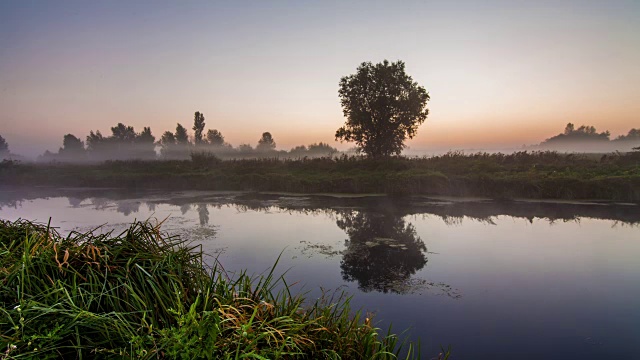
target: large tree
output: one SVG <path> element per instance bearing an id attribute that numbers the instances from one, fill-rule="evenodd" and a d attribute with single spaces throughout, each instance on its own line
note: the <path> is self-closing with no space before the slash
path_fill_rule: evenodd
<path id="1" fill-rule="evenodd" d="M 194 119 L 194 125 L 192 129 L 194 130 L 194 140 L 196 145 L 199 145 L 203 143 L 203 133 L 205 125 L 205 119 L 203 114 L 199 112 L 195 112 Z"/>
<path id="2" fill-rule="evenodd" d="M 385 59 L 382 63 L 374 64 L 367 62 L 362 63 L 354 74 L 341 78 L 339 93 L 344 115 L 347 119 L 344 126 L 337 130 L 335 136 L 337 140 L 352 141 L 356 143 L 358 150 L 372 157 L 381 157 L 401 153 L 406 139 L 412 138 L 416 135 L 418 127 L 426 120 L 428 113 L 426 105 L 430 98 L 426 90 L 405 73 L 405 64 L 401 61 L 391 63 Z"/>

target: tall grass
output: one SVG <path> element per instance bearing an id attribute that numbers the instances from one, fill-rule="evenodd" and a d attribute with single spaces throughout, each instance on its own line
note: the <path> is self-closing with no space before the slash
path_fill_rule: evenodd
<path id="1" fill-rule="evenodd" d="M 119 235 L 71 232 L 66 238 L 48 226 L 21 220 L 10 222 L 0 221 L 0 359 L 105 358 L 170 359 L 395 359 L 402 353 L 405 358 L 420 358 L 419 348 L 389 332 L 383 335 L 362 313 L 351 311 L 349 297 L 344 295 L 326 296 L 310 304 L 300 295 L 292 294 L 284 278 L 275 276 L 273 272 L 261 277 L 252 277 L 244 272 L 230 279 L 219 265 L 210 268 L 205 265 L 201 248 L 188 244 L 179 238 L 163 235 L 158 225 L 138 221 Z"/>

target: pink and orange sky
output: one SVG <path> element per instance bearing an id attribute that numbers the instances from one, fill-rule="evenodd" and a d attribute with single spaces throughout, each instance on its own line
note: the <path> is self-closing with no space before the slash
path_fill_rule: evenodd
<path id="1" fill-rule="evenodd" d="M 636 1 L 384 1 L 263 2 L 165 1 L 39 1 L 9 0 L 0 2 L 0 132 L 14 153 L 32 156 L 60 148 L 63 135 L 69 132 L 83 139 L 93 129 L 109 135 L 109 128 L 120 121 L 139 130 L 149 125 L 157 139 L 166 130 L 174 130 L 178 121 L 190 129 L 195 110 L 205 113 L 207 128 L 219 129 L 231 144 L 256 143 L 263 131 L 271 131 L 280 149 L 322 141 L 346 150 L 351 144 L 333 142 L 335 130 L 344 122 L 337 92 L 340 77 L 353 73 L 361 61 L 404 60 L 407 72 L 430 92 L 430 116 L 408 144 L 413 150 L 505 148 L 537 143 L 562 131 L 567 122 L 592 125 L 601 131 L 610 130 L 613 138 L 640 124 L 640 2 Z"/>

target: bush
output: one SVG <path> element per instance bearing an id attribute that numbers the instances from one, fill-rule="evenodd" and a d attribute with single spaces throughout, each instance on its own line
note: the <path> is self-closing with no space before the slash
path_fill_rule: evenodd
<path id="1" fill-rule="evenodd" d="M 193 165 L 207 167 L 216 165 L 221 163 L 223 161 L 213 153 L 209 152 L 201 152 L 193 152 L 190 154 Z"/>

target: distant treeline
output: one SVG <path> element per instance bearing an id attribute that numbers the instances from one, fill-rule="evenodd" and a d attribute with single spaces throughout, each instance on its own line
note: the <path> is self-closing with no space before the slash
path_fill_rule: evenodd
<path id="1" fill-rule="evenodd" d="M 186 128 L 178 122 L 175 132 L 165 131 L 157 141 L 150 128 L 145 126 L 141 132 L 136 132 L 134 127 L 119 123 L 111 129 L 111 136 L 105 136 L 99 130 L 91 131 L 84 141 L 72 134 L 68 134 L 63 137 L 63 146 L 55 153 L 47 150 L 44 154 L 38 157 L 39 162 L 98 162 L 108 160 L 153 160 L 157 159 L 170 160 L 182 160 L 189 159 L 193 154 L 204 153 L 213 154 L 220 158 L 281 157 L 285 158 L 289 157 L 296 158 L 331 156 L 339 151 L 335 148 L 322 142 L 294 147 L 290 151 L 276 150 L 276 143 L 270 132 L 264 132 L 254 148 L 251 144 L 241 144 L 237 148 L 226 142 L 222 133 L 216 129 L 209 129 L 205 134 L 205 119 L 203 113 L 195 112 L 192 137 Z M 0 138 L 0 152 L 3 143 L 8 153 L 8 146 L 4 140 Z"/>
<path id="2" fill-rule="evenodd" d="M 573 123 L 568 123 L 562 133 L 547 139 L 534 148 L 565 151 L 598 152 L 623 151 L 629 151 L 636 147 L 640 146 L 640 129 L 633 128 L 628 131 L 627 135 L 620 135 L 614 139 L 610 139 L 610 131 L 598 132 L 594 126 L 583 125 L 577 128 Z"/>
<path id="3" fill-rule="evenodd" d="M 98 130 L 90 132 L 84 141 L 72 134 L 64 134 L 62 147 L 56 152 L 47 151 L 38 157 L 38 162 L 99 162 L 109 160 L 187 160 L 194 155 L 208 155 L 212 154 L 221 159 L 233 159 L 273 157 L 278 158 L 330 157 L 340 153 L 337 149 L 324 142 L 297 146 L 289 150 L 276 150 L 276 141 L 270 132 L 264 132 L 255 147 L 250 144 L 241 144 L 235 147 L 225 141 L 223 134 L 218 129 L 210 129 L 205 132 L 205 119 L 203 113 L 195 112 L 192 137 L 183 125 L 178 123 L 174 132 L 166 130 L 158 140 L 152 133 L 150 127 L 144 127 L 141 132 L 136 132 L 134 127 L 119 123 L 111 129 L 111 136 L 105 136 Z M 562 133 L 549 138 L 537 145 L 523 147 L 532 150 L 549 150 L 569 152 L 582 152 L 605 153 L 618 151 L 625 152 L 640 149 L 640 128 L 632 128 L 625 134 L 612 139 L 609 131 L 598 132 L 594 126 L 583 125 L 577 128 L 569 122 Z M 9 151 L 9 143 L 0 135 L 0 159 L 20 160 L 24 158 Z"/>

